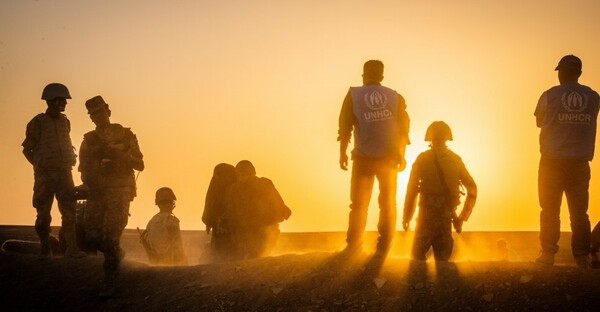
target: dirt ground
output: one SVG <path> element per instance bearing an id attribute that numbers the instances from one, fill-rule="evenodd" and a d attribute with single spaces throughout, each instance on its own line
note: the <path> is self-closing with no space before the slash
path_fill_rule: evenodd
<path id="1" fill-rule="evenodd" d="M 74 260 L 58 257 L 41 259 L 37 256 L 5 252 L 0 253 L 0 306 L 3 311 L 265 311 L 594 311 L 600 310 L 600 270 L 577 269 L 569 259 L 549 268 L 530 263 L 528 258 L 517 261 L 479 260 L 466 260 L 464 250 L 475 243 L 456 244 L 462 256 L 454 262 L 442 264 L 431 261 L 424 263 L 412 263 L 402 253 L 406 248 L 395 249 L 386 259 L 377 258 L 368 250 L 355 257 L 342 257 L 338 252 L 330 250 L 310 250 L 315 240 L 343 242 L 343 235 L 332 233 L 324 234 L 282 235 L 281 241 L 287 242 L 287 246 L 280 245 L 276 256 L 259 259 L 220 263 L 209 263 L 200 257 L 185 267 L 150 267 L 143 259 L 131 235 L 124 235 L 127 253 L 117 284 L 117 294 L 110 299 L 100 299 L 97 295 L 102 277 L 102 256 L 97 256 Z M 515 246 L 519 246 L 517 242 L 532 239 L 536 234 L 523 235 L 503 233 Z M 0 241 L 16 234 L 0 226 Z M 201 256 L 201 247 L 188 253 L 188 258 Z M 495 241 L 491 234 L 471 235 Z M 21 229 L 19 239 L 26 239 L 25 231 Z M 489 256 L 492 250 L 483 250 Z M 191 236 L 196 240 L 204 236 Z M 486 240 L 478 240 L 481 245 Z"/>

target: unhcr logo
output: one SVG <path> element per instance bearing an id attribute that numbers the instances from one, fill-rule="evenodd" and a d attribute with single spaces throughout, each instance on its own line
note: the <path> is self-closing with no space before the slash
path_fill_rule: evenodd
<path id="1" fill-rule="evenodd" d="M 561 99 L 563 107 L 565 110 L 571 113 L 577 113 L 581 112 L 585 110 L 587 106 L 587 95 L 584 94 L 583 97 L 579 92 L 574 91 L 570 93 L 563 93 Z"/>
<path id="2" fill-rule="evenodd" d="M 568 112 L 562 112 L 558 114 L 558 119 L 560 123 L 577 124 L 591 124 L 592 118 L 591 114 L 582 113 L 587 107 L 588 99 L 586 94 L 581 95 L 580 93 L 574 91 L 570 93 L 564 93 L 561 98 L 563 108 Z"/>
<path id="3" fill-rule="evenodd" d="M 387 105 L 387 96 L 384 94 L 376 90 L 376 91 L 371 92 L 364 95 L 364 100 L 366 104 L 370 109 L 375 110 L 379 110 L 385 108 Z"/>

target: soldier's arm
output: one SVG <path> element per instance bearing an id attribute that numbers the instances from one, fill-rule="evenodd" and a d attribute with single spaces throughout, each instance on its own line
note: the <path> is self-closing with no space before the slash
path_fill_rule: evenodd
<path id="1" fill-rule="evenodd" d="M 471 214 L 475 205 L 478 191 L 477 186 L 474 180 L 463 164 L 462 167 L 460 177 L 461 181 L 465 188 L 467 192 L 466 199 L 459 217 L 463 221 L 468 221 Z"/>
<path id="2" fill-rule="evenodd" d="M 87 142 L 84 137 L 84 139 L 81 144 L 79 151 L 80 156 L 80 160 L 78 168 L 78 171 L 81 172 L 81 179 L 83 183 L 89 185 L 90 179 L 90 170 L 93 170 L 90 166 L 90 148 Z"/>
<path id="3" fill-rule="evenodd" d="M 143 159 L 143 155 L 140 150 L 138 142 L 137 137 L 133 134 L 131 138 L 130 145 L 130 150 L 128 162 L 130 166 L 134 169 L 139 171 L 143 171 L 145 167 L 145 165 Z"/>
<path id="4" fill-rule="evenodd" d="M 27 160 L 33 165 L 34 163 L 34 151 L 38 141 L 40 137 L 40 132 L 41 130 L 37 118 L 33 118 L 27 125 L 26 130 L 26 135 L 25 139 L 22 144 L 23 149 L 23 153 Z"/>

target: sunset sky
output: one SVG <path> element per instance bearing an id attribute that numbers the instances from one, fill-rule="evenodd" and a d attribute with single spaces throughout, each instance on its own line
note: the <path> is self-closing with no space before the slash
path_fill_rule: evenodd
<path id="1" fill-rule="evenodd" d="M 2 203 L 0 224 L 33 225 L 36 211 L 31 207 L 33 170 L 20 151 L 27 122 L 47 107 L 40 94 L 47 82 L 66 83 L 72 96 L 65 111 L 72 124 L 71 140 L 78 150 L 84 133 L 93 129 L 83 102 L 101 94 L 113 112 L 112 121 L 131 128 L 137 135 L 147 167 L 138 177 L 138 196 L 131 205 L 128 228 L 143 227 L 158 210 L 154 203 L 154 190 L 169 185 L 178 197 L 175 212 L 185 230 L 205 229 L 201 221 L 206 191 L 215 165 L 247 159 L 254 163 L 259 176 L 270 177 L 293 212 L 291 218 L 281 224 L 282 231 L 345 231 L 348 217 L 350 172 L 339 170 L 337 132 L 339 111 L 348 87 L 361 85 L 362 64 L 369 59 L 381 59 L 385 65 L 384 84 L 404 95 L 411 118 L 411 144 L 407 149 L 408 169 L 399 175 L 398 210 L 402 212 L 406 183 L 412 161 L 428 146 L 423 140 L 426 127 L 434 120 L 444 120 L 451 126 L 455 138 L 448 146 L 461 156 L 479 186 L 478 202 L 465 231 L 496 231 L 539 230 L 539 208 L 537 200 L 538 133 L 533 112 L 541 92 L 559 83 L 554 68 L 562 55 L 575 54 L 583 60 L 583 73 L 580 82 L 600 91 L 600 0 L 410 1 L 308 0 L 298 1 L 226 0 L 218 1 L 22 1 L 0 0 L 0 179 Z M 600 219 L 600 155 L 592 163 L 591 197 L 589 214 L 593 225 Z M 377 208 L 375 191 L 370 209 L 368 230 L 376 230 Z M 562 210 L 562 230 L 570 230 L 566 202 Z M 61 223 L 55 204 L 53 226 Z M 80 184 L 79 173 L 74 169 L 75 184 Z"/>

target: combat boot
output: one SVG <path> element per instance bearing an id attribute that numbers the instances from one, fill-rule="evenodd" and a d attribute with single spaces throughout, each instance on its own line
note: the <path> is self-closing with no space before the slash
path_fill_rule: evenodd
<path id="1" fill-rule="evenodd" d="M 82 258 L 87 256 L 85 252 L 81 251 L 77 245 L 75 234 L 73 231 L 68 231 L 70 232 L 65 232 L 66 248 L 65 253 L 65 257 L 72 258 Z"/>
<path id="2" fill-rule="evenodd" d="M 539 264 L 546 265 L 550 266 L 554 264 L 554 254 L 545 252 L 542 252 L 540 256 L 539 257 L 535 259 L 535 263 Z"/>
<path id="3" fill-rule="evenodd" d="M 582 256 L 579 256 L 575 257 L 575 262 L 578 268 L 586 269 L 591 268 L 591 264 L 588 256 L 586 255 Z"/>
<path id="4" fill-rule="evenodd" d="M 52 255 L 50 243 L 48 237 L 44 238 L 40 238 L 40 243 L 41 247 L 40 252 L 40 257 L 49 257 Z"/>
<path id="5" fill-rule="evenodd" d="M 100 291 L 99 292 L 98 296 L 102 298 L 108 298 L 113 296 L 116 291 L 116 272 L 112 271 L 105 271 L 104 278 L 102 282 Z"/>
<path id="6" fill-rule="evenodd" d="M 591 268 L 596 269 L 600 268 L 600 262 L 598 258 L 598 256 L 596 252 L 593 252 L 591 256 Z"/>

